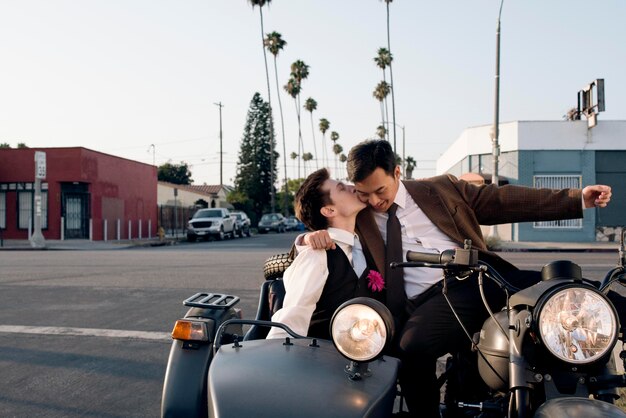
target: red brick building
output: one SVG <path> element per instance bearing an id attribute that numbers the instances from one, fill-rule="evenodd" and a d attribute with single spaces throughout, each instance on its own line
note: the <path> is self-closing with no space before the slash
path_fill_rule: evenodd
<path id="1" fill-rule="evenodd" d="M 35 150 L 46 153 L 46 175 L 42 182 L 42 234 L 47 239 L 82 239 L 105 240 L 145 238 L 156 235 L 157 223 L 157 167 L 79 147 L 66 148 L 40 148 L 0 149 L 0 228 L 4 239 L 28 239 L 28 232 L 32 229 L 34 214 Z"/>

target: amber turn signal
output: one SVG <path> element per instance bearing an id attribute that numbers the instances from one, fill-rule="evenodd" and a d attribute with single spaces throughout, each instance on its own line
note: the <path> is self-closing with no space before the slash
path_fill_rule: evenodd
<path id="1" fill-rule="evenodd" d="M 186 319 L 181 319 L 176 321 L 174 328 L 171 335 L 173 339 L 189 341 L 208 341 L 208 335 L 205 323 Z"/>

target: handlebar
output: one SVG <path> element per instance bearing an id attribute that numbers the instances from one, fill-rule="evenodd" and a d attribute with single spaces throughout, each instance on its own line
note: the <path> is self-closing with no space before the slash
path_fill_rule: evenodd
<path id="1" fill-rule="evenodd" d="M 407 251 L 406 258 L 408 262 L 425 263 L 437 266 L 453 266 L 466 268 L 478 267 L 478 251 L 474 249 L 471 249 L 471 241 L 468 240 L 463 248 L 459 248 L 451 250 L 445 250 L 440 253 L 427 253 L 423 252 Z"/>
<path id="2" fill-rule="evenodd" d="M 406 256 L 407 261 L 412 262 L 435 264 L 443 265 L 448 264 L 454 262 L 456 250 L 445 250 L 440 253 L 429 253 L 413 251 L 407 251 Z"/>

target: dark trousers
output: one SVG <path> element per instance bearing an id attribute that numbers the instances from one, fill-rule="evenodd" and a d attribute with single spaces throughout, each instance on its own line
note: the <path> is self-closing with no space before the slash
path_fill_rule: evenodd
<path id="1" fill-rule="evenodd" d="M 423 417 L 439 417 L 439 406 L 440 390 L 436 382 L 436 363 L 438 358 L 448 353 L 470 350 L 471 342 L 462 328 L 444 297 L 443 293 L 444 287 L 451 304 L 470 336 L 479 331 L 489 315 L 481 299 L 477 276 L 472 276 L 462 281 L 452 278 L 434 285 L 421 295 L 407 301 L 406 308 L 406 316 L 397 322 L 399 333 L 396 338 L 398 354 L 402 361 L 400 373 L 400 381 L 402 392 L 406 400 L 408 408 L 412 415 Z M 484 279 L 484 292 L 491 309 L 496 313 L 505 305 L 505 294 L 490 280 Z M 527 287 L 540 279 L 536 271 L 528 275 L 521 275 L 516 285 L 520 287 Z"/>

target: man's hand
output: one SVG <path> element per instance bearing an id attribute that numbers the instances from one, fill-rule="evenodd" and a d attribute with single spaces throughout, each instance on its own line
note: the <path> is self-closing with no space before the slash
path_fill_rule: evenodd
<path id="1" fill-rule="evenodd" d="M 598 207 L 606 207 L 610 201 L 612 194 L 610 186 L 602 185 L 594 185 L 585 187 L 582 191 L 583 199 L 585 208 Z"/>
<path id="2" fill-rule="evenodd" d="M 327 230 L 320 230 L 309 233 L 307 233 L 304 238 L 304 243 L 314 249 L 335 249 L 336 247 L 335 242 L 331 239 Z"/>

